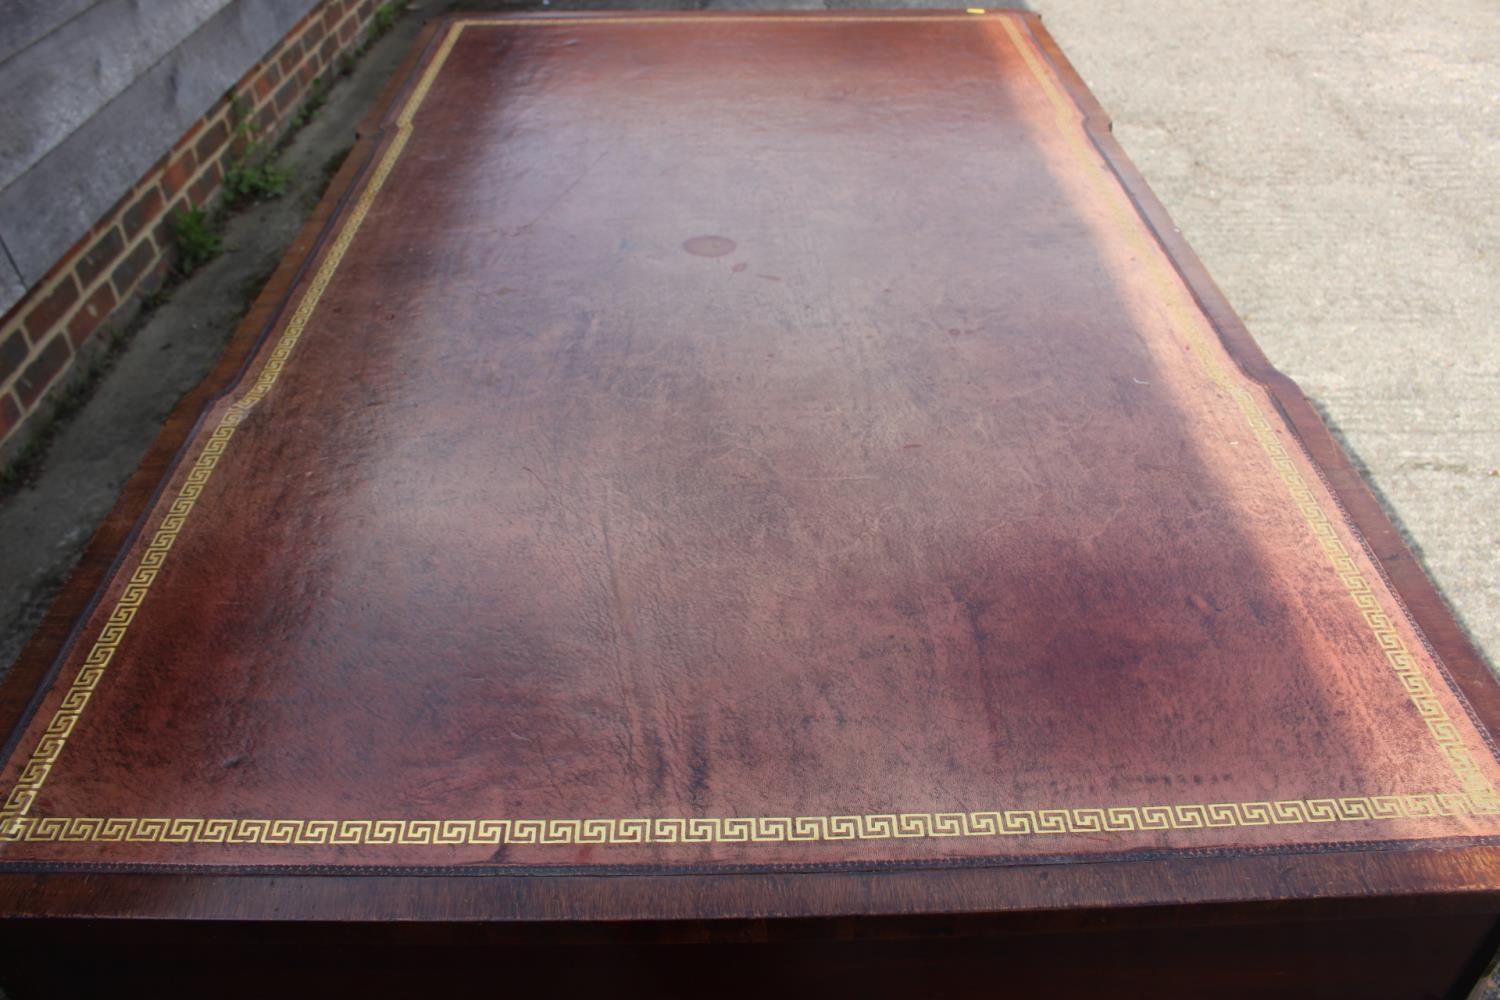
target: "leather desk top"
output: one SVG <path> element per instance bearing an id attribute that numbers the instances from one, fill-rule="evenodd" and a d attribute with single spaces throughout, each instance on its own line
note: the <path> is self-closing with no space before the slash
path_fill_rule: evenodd
<path id="1" fill-rule="evenodd" d="M 123 515 L 136 526 L 70 633 L 50 646 L 1 768 L 0 865 L 9 869 L 707 872 L 1053 862 L 1482 843 L 1500 832 L 1500 763 L 1478 713 L 1372 552 L 1319 461 L 1270 375 L 1106 135 L 1101 119 L 1032 17 L 952 15 L 473 17 L 443 21 L 398 87 L 247 346 L 245 367 L 196 417 L 152 494 Z"/>

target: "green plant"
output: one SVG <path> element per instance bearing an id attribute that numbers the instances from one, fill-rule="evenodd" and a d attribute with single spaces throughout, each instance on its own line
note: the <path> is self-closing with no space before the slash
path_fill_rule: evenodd
<path id="1" fill-rule="evenodd" d="M 280 165 L 275 157 L 258 148 L 259 143 L 252 143 L 247 149 L 245 156 L 230 166 L 224 177 L 224 194 L 229 204 L 235 206 L 276 197 L 283 193 L 290 178 L 289 173 Z"/>
<path id="2" fill-rule="evenodd" d="M 231 87 L 227 94 L 230 104 L 230 120 L 235 123 L 235 128 L 238 132 L 250 124 L 250 114 L 253 109 L 253 102 L 244 94 L 237 93 Z"/>
<path id="3" fill-rule="evenodd" d="M 199 206 L 179 211 L 171 220 L 171 231 L 176 253 L 176 268 L 181 275 L 189 274 L 218 254 L 222 248 L 222 238 L 204 209 Z"/>
<path id="4" fill-rule="evenodd" d="M 326 101 L 329 88 L 329 82 L 322 74 L 314 78 L 310 86 L 308 96 L 291 121 L 289 127 L 293 131 L 299 129 L 311 119 Z"/>
<path id="5" fill-rule="evenodd" d="M 382 36 L 392 28 L 396 19 L 406 8 L 407 2 L 389 2 L 381 4 L 376 10 L 372 20 L 372 36 L 377 37 Z"/>
<path id="6" fill-rule="evenodd" d="M 231 95 L 231 112 L 237 144 L 240 150 L 225 172 L 223 187 L 226 203 L 231 208 L 276 197 L 283 193 L 289 180 L 289 173 L 278 163 L 277 150 L 270 148 L 262 141 L 260 125 L 250 115 L 251 103 L 241 95 Z"/>

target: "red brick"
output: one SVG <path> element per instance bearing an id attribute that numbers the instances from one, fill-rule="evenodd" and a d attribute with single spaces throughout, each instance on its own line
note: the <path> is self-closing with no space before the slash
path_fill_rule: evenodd
<path id="1" fill-rule="evenodd" d="M 288 42 L 278 61 L 278 66 L 282 74 L 289 74 L 301 57 L 301 49 L 299 41 L 293 40 Z"/>
<path id="2" fill-rule="evenodd" d="M 261 67 L 259 62 L 248 69 L 235 83 L 229 91 L 236 96 L 242 96 L 251 90 L 255 78 Z"/>
<path id="3" fill-rule="evenodd" d="M 326 24 L 320 22 L 311 26 L 303 35 L 301 40 L 303 53 L 310 52 L 321 43 L 326 34 Z"/>
<path id="4" fill-rule="evenodd" d="M 192 151 L 185 152 L 168 166 L 162 175 L 161 183 L 164 196 L 169 200 L 176 195 L 191 178 L 198 162 Z"/>
<path id="5" fill-rule="evenodd" d="M 102 283 L 69 322 L 67 331 L 69 340 L 76 351 L 109 315 L 114 308 L 117 300 L 114 292 L 109 283 Z"/>
<path id="6" fill-rule="evenodd" d="M 21 368 L 29 355 L 30 349 L 26 338 L 18 327 L 10 333 L 0 345 L 0 385 Z"/>
<path id="7" fill-rule="evenodd" d="M 208 205 L 217 189 L 222 175 L 218 163 L 208 165 L 192 185 L 188 192 L 188 197 L 193 206 L 204 207 Z"/>
<path id="8" fill-rule="evenodd" d="M 282 78 L 282 72 L 278 65 L 270 62 L 256 78 L 253 84 L 253 89 L 257 100 L 264 100 L 274 89 Z"/>
<path id="9" fill-rule="evenodd" d="M 164 213 L 153 230 L 152 237 L 157 247 L 163 250 L 167 250 L 175 245 L 173 233 L 173 223 L 176 218 L 191 207 L 186 198 L 182 198 L 173 203 Z"/>
<path id="10" fill-rule="evenodd" d="M 79 297 L 79 288 L 72 275 L 68 275 L 26 315 L 25 326 L 32 343 L 40 343 L 45 337 L 63 318 Z"/>
<path id="11" fill-rule="evenodd" d="M 20 407 L 11 393 L 7 393 L 0 397 L 0 440 L 5 437 L 19 424 L 21 413 Z"/>
<path id="12" fill-rule="evenodd" d="M 72 354 L 65 335 L 59 334 L 50 339 L 17 379 L 14 389 L 23 409 L 30 410 L 65 366 Z"/>
<path id="13" fill-rule="evenodd" d="M 353 39 L 356 31 L 356 27 L 353 19 L 348 19 L 341 23 L 338 30 L 338 36 L 341 44 L 346 45 Z"/>
<path id="14" fill-rule="evenodd" d="M 160 188 L 152 185 L 123 213 L 121 222 L 126 240 L 133 240 L 142 230 L 159 216 L 164 202 Z"/>
<path id="15" fill-rule="evenodd" d="M 156 262 L 137 287 L 137 295 L 149 295 L 160 289 L 167 279 L 173 272 L 173 263 L 169 254 L 163 253 L 158 258 Z"/>
<path id="16" fill-rule="evenodd" d="M 71 273 L 83 250 L 88 246 L 94 230 L 91 230 L 78 240 L 60 257 L 51 266 L 41 280 L 34 284 L 32 288 L 48 286 L 61 275 Z M 8 314 L 2 318 L 10 318 Z"/>
<path id="17" fill-rule="evenodd" d="M 319 51 L 318 56 L 319 64 L 325 66 L 330 65 L 333 57 L 338 49 L 338 40 L 331 34 L 324 42 Z"/>
<path id="18" fill-rule="evenodd" d="M 173 152 L 181 152 L 191 146 L 198 134 L 202 131 L 206 124 L 205 119 L 201 118 L 194 122 L 173 146 Z"/>
<path id="19" fill-rule="evenodd" d="M 338 20 L 342 12 L 339 3 L 329 3 L 326 7 L 323 13 L 320 26 L 320 29 L 331 30 Z"/>
<path id="20" fill-rule="evenodd" d="M 107 232 L 97 240 L 80 259 L 76 266 L 75 271 L 82 287 L 88 287 L 113 264 L 124 248 L 124 240 L 118 227 L 111 226 Z"/>
<path id="21" fill-rule="evenodd" d="M 277 110 L 273 103 L 269 102 L 262 106 L 255 116 L 255 121 L 258 129 L 263 133 L 268 132 L 275 124 L 277 120 Z"/>
<path id="22" fill-rule="evenodd" d="M 150 240 L 142 240 L 129 252 L 115 269 L 112 275 L 112 280 L 117 293 L 122 298 L 126 295 L 139 277 L 144 273 L 156 256 L 156 251 Z"/>
<path id="23" fill-rule="evenodd" d="M 288 77 L 276 95 L 275 104 L 278 113 L 283 114 L 287 113 L 295 103 L 302 90 L 302 81 L 299 76 L 292 75 Z"/>
<path id="24" fill-rule="evenodd" d="M 195 146 L 196 159 L 200 163 L 204 163 L 214 158 L 218 151 L 226 142 L 230 133 L 229 126 L 223 118 L 211 124 Z"/>
<path id="25" fill-rule="evenodd" d="M 248 131 L 237 131 L 230 143 L 220 158 L 220 164 L 226 171 L 234 164 L 238 162 L 244 157 L 252 142 L 252 138 Z"/>
<path id="26" fill-rule="evenodd" d="M 367 21 L 372 17 L 375 7 L 374 0 L 364 0 L 359 6 L 359 16 L 362 22 Z"/>

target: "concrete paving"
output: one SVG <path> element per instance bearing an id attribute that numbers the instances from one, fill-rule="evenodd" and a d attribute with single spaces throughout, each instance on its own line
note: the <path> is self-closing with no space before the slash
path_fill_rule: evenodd
<path id="1" fill-rule="evenodd" d="M 1500 4 L 1487 0 L 1452 0 L 1435 6 L 1380 2 L 1242 4 L 1217 0 L 1120 1 L 1038 0 L 1047 25 L 1113 118 L 1116 134 L 1269 356 L 1316 403 L 1384 500 L 1492 667 L 1500 657 L 1500 233 Z"/>
<path id="2" fill-rule="evenodd" d="M 1500 5 L 1491 0 L 1455 0 L 1425 6 L 1389 1 L 1246 4 L 1222 0 L 1038 0 L 1033 4 L 1114 120 L 1116 134 L 1275 364 L 1301 384 L 1363 468 L 1492 666 L 1500 656 L 1500 283 Z M 276 259 L 307 203 L 294 197 L 256 212 L 281 212 L 280 235 L 244 255 L 243 268 L 207 269 L 151 320 L 93 402 L 60 437 L 34 486 L 0 504 L 0 665 L 9 664 L 173 402 L 206 370 L 233 324 L 223 296 Z M 428 3 L 378 47 L 323 111 L 324 130 L 299 138 L 298 155 L 316 164 L 350 141 L 353 123 L 395 63 L 420 18 L 449 5 Z M 847 6 L 839 0 L 707 0 L 707 8 Z M 159 377 L 164 360 L 182 355 L 170 380 Z M 241 224 L 255 231 L 269 223 L 252 214 Z M 659 0 L 637 6 L 686 6 Z"/>
<path id="3" fill-rule="evenodd" d="M 210 371 L 257 289 L 281 259 L 321 194 L 331 164 L 353 144 L 356 126 L 404 56 L 422 22 L 409 16 L 368 52 L 353 75 L 336 83 L 324 104 L 285 151 L 282 161 L 291 179 L 283 196 L 233 217 L 223 234 L 224 252 L 181 284 L 133 335 L 129 345 L 87 403 L 57 436 L 32 484 L 0 502 L 0 675 L 18 654 L 178 400 Z"/>
<path id="4" fill-rule="evenodd" d="M 1218 0 L 1038 0 L 1034 7 L 1114 121 L 1114 132 L 1271 360 L 1309 395 L 1381 498 L 1492 668 L 1500 664 L 1500 115 L 1500 5 L 1490 0 L 1452 0 L 1440 5 L 1375 2 L 1243 4 Z M 1500 979 L 1493 971 L 1472 996 L 1500 1000 Z"/>

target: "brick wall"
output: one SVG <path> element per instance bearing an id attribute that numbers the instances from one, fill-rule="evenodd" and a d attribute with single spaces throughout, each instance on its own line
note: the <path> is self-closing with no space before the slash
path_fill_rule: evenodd
<path id="1" fill-rule="evenodd" d="M 224 175 L 242 152 L 245 136 L 236 134 L 235 125 L 243 116 L 254 120 L 264 138 L 272 138 L 290 122 L 309 95 L 318 77 L 336 75 L 338 59 L 366 39 L 377 7 L 376 0 L 323 0 L 253 67 L 147 171 L 132 188 L 0 319 L 0 460 L 22 443 L 52 394 L 67 383 L 69 372 L 93 351 L 107 332 L 123 324 L 172 272 L 173 248 L 170 220 L 180 211 L 196 207 L 211 209 L 219 195 Z"/>

